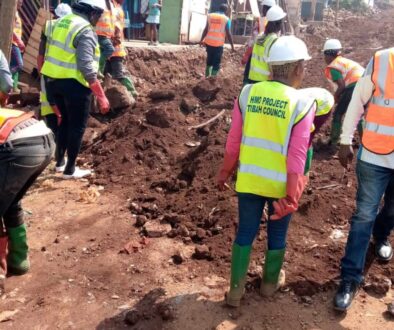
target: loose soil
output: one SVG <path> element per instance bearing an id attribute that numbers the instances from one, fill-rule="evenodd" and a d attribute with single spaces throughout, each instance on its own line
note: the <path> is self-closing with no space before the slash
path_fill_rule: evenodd
<path id="1" fill-rule="evenodd" d="M 331 309 L 332 296 L 338 280 L 340 258 L 343 254 L 348 228 L 348 221 L 354 209 L 356 184 L 354 170 L 344 173 L 335 156 L 322 147 L 320 141 L 328 135 L 328 124 L 316 138 L 316 151 L 309 184 L 290 226 L 285 266 L 287 281 L 286 288 L 271 299 L 260 299 L 257 293 L 266 243 L 265 218 L 255 243 L 244 303 L 240 315 L 222 306 L 222 298 L 228 284 L 231 245 L 237 225 L 237 200 L 234 191 L 218 192 L 215 186 L 215 177 L 222 160 L 225 141 L 231 122 L 231 110 L 242 83 L 241 50 L 235 53 L 225 52 L 222 71 L 216 79 L 203 79 L 205 53 L 200 47 L 192 46 L 186 50 L 138 49 L 130 51 L 128 65 L 140 94 L 135 106 L 112 115 L 110 120 L 97 117 L 104 125 L 92 120 L 81 161 L 95 169 L 95 177 L 83 183 L 62 182 L 48 171 L 25 200 L 28 218 L 33 270 L 25 277 L 7 279 L 8 292 L 0 302 L 0 311 L 17 311 L 10 321 L 0 324 L 0 328 L 31 329 L 121 329 L 129 327 L 135 329 L 356 329 L 391 329 L 394 323 L 384 312 L 391 296 L 389 281 L 394 282 L 394 263 L 378 264 L 369 253 L 366 280 L 366 291 L 362 290 L 348 316 L 334 314 Z M 353 16 L 339 22 L 339 26 L 329 22 L 306 31 L 301 36 L 307 43 L 313 58 L 308 64 L 304 86 L 326 86 L 322 72 L 324 65 L 320 49 L 326 37 L 339 37 L 346 49 L 346 56 L 366 65 L 377 47 L 390 47 L 394 44 L 392 9 L 370 17 Z M 192 127 L 210 119 L 223 110 L 225 114 L 209 125 L 196 129 Z M 375 281 L 382 285 L 367 286 Z"/>

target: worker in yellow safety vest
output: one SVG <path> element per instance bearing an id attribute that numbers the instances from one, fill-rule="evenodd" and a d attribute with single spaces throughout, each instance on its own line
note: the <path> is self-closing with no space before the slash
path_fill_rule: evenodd
<path id="1" fill-rule="evenodd" d="M 208 14 L 207 23 L 201 38 L 200 45 L 205 45 L 207 53 L 206 69 L 205 76 L 208 77 L 217 75 L 220 69 L 220 68 L 226 36 L 230 42 L 232 50 L 234 51 L 234 46 L 231 31 L 231 20 L 225 15 L 228 11 L 228 6 L 225 4 L 221 4 L 218 12 Z"/>
<path id="2" fill-rule="evenodd" d="M 98 38 L 100 49 L 99 71 L 102 75 L 104 73 L 105 63 L 112 55 L 115 50 L 112 40 L 115 34 L 115 27 L 114 8 L 112 0 L 105 0 L 105 8 L 104 12 L 97 23 L 95 28 Z"/>
<path id="3" fill-rule="evenodd" d="M 56 137 L 61 120 L 61 115 L 59 110 L 57 113 L 53 112 L 58 110 L 53 99 L 51 99 L 51 103 L 49 102 L 46 91 L 44 76 L 41 75 L 40 86 L 41 87 L 40 94 L 40 104 L 41 102 L 40 113 L 41 117 L 44 118 L 47 125 L 52 131 Z M 55 24 L 58 19 L 63 17 L 72 13 L 71 7 L 67 4 L 61 3 L 54 10 L 55 16 L 53 20 L 48 20 L 45 25 L 42 32 L 40 41 L 39 50 L 39 54 L 37 57 L 37 67 L 39 73 L 43 65 L 47 46 L 48 39 L 51 35 Z"/>
<path id="4" fill-rule="evenodd" d="M 358 152 L 356 171 L 358 181 L 356 199 L 356 210 L 350 221 L 350 228 L 344 257 L 341 262 L 341 283 L 334 299 L 334 309 L 345 312 L 350 306 L 363 281 L 364 267 L 371 236 L 374 238 L 375 255 L 379 261 L 387 262 L 393 258 L 393 249 L 388 237 L 394 228 L 394 47 L 376 52 L 368 64 L 364 74 L 357 82 L 344 120 L 340 144 L 339 157 L 341 165 L 348 169 L 353 157 L 353 150 L 352 143 L 354 132 L 361 117 L 365 115 L 365 125 L 360 148 Z M 383 198 L 384 206 L 380 208 Z"/>
<path id="5" fill-rule="evenodd" d="M 22 21 L 19 14 L 19 11 L 22 7 L 24 0 L 17 0 L 17 10 L 15 16 L 12 39 L 11 57 L 10 66 L 11 71 L 13 78 L 13 91 L 18 92 L 19 75 L 23 68 L 23 59 L 22 54 L 25 49 L 25 45 L 22 39 L 22 34 L 23 30 Z"/>
<path id="6" fill-rule="evenodd" d="M 53 98 L 57 109 L 55 113 L 60 110 L 61 120 L 57 136 L 56 170 L 63 173 L 63 178 L 68 179 L 72 178 L 79 179 L 90 175 L 91 171 L 87 169 L 82 169 L 75 166 L 76 161 L 81 145 L 89 114 L 91 96 L 92 92 L 95 96 L 101 109 L 102 114 L 106 114 L 109 110 L 109 103 L 97 78 L 100 52 L 94 27 L 106 7 L 104 0 L 80 0 L 72 5 L 73 13 L 65 16 L 57 21 L 49 38 L 43 66 L 41 72 L 46 82 L 46 89 L 48 97 Z M 65 155 L 66 151 L 68 156 L 67 162 L 65 162 Z"/>
<path id="7" fill-rule="evenodd" d="M 237 234 L 232 249 L 231 277 L 230 288 L 226 296 L 226 303 L 230 306 L 238 307 L 244 291 L 252 244 L 258 231 L 265 206 L 268 202 L 269 212 L 267 231 L 268 240 L 264 270 L 260 291 L 263 296 L 271 296 L 284 282 L 284 272 L 280 270 L 284 261 L 287 231 L 292 213 L 297 210 L 299 200 L 306 184 L 304 170 L 308 146 L 315 113 L 315 100 L 304 95 L 297 90 L 304 76 L 304 62 L 310 59 L 305 42 L 293 36 L 282 36 L 274 43 L 267 59 L 272 71 L 272 79 L 244 86 L 234 106 L 231 128 L 227 140 L 224 161 L 217 178 L 217 183 L 220 190 L 225 190 L 227 179 L 232 175 L 239 162 L 236 185 L 239 205 L 239 222 Z"/>
<path id="8" fill-rule="evenodd" d="M 326 63 L 325 74 L 326 77 L 333 87 L 335 91 L 334 98 L 335 98 L 336 106 L 333 116 L 330 139 L 329 144 L 336 147 L 340 136 L 342 124 L 342 120 L 346 112 L 351 99 L 354 88 L 359 78 L 363 75 L 364 69 L 361 65 L 354 61 L 342 56 L 342 46 L 339 40 L 335 39 L 330 39 L 325 42 L 323 50 L 325 63 Z M 359 129 L 360 135 L 362 131 L 361 123 L 360 122 Z"/>
<path id="9" fill-rule="evenodd" d="M 107 60 L 105 68 L 104 73 L 105 74 L 109 73 L 112 77 L 112 78 L 117 80 L 123 85 L 124 85 L 133 97 L 136 98 L 138 95 L 131 77 L 127 74 L 127 70 L 124 65 L 124 61 L 127 55 L 127 52 L 124 46 L 124 37 L 125 17 L 124 12 L 122 6 L 125 0 L 114 0 L 113 6 L 114 6 L 113 12 L 114 20 L 115 32 L 112 41 L 115 49 L 111 57 Z"/>
<path id="10" fill-rule="evenodd" d="M 253 50 L 251 57 L 250 71 L 248 77 L 248 83 L 254 83 L 268 80 L 270 77 L 270 70 L 267 61 L 270 49 L 278 37 L 281 30 L 283 24 L 283 20 L 287 14 L 280 7 L 275 5 L 271 7 L 268 11 L 266 16 L 268 23 L 266 27 L 263 35 L 257 39 L 254 45 Z"/>
<path id="11" fill-rule="evenodd" d="M 308 97 L 315 99 L 316 103 L 316 112 L 310 139 L 309 144 L 309 148 L 307 154 L 307 158 L 305 168 L 305 175 L 308 175 L 312 164 L 313 156 L 313 146 L 312 144 L 314 136 L 318 133 L 320 129 L 325 123 L 329 118 L 335 102 L 332 94 L 327 90 L 323 88 L 315 87 L 308 88 L 302 89 L 299 92 Z"/>
<path id="12" fill-rule="evenodd" d="M 257 38 L 263 35 L 265 30 L 268 23 L 266 16 L 268 11 L 271 7 L 276 5 L 276 0 L 262 0 L 259 4 L 259 9 L 261 13 L 261 17 L 258 17 L 255 23 L 254 29 L 253 29 L 251 38 L 248 40 L 245 52 L 241 61 L 242 64 L 245 65 L 244 74 L 244 79 L 243 83 L 245 84 L 249 83 L 249 74 L 251 61 L 251 57 L 253 50 L 254 45 L 257 40 Z"/>
<path id="13" fill-rule="evenodd" d="M 22 275 L 28 272 L 30 265 L 28 254 L 27 233 L 21 201 L 28 190 L 50 162 L 54 148 L 53 135 L 44 122 L 33 119 L 33 113 L 27 113 L 17 110 L 7 109 L 0 107 L 0 176 L 2 183 L 0 191 L 0 297 L 4 292 L 6 274 Z"/>

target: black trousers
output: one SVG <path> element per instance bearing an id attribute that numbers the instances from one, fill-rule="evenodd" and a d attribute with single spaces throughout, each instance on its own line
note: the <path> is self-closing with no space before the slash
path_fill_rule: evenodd
<path id="1" fill-rule="evenodd" d="M 355 86 L 351 86 L 353 87 L 345 88 L 344 90 L 340 97 L 340 98 L 336 107 L 333 114 L 333 122 L 341 124 L 344 116 L 350 103 Z"/>
<path id="2" fill-rule="evenodd" d="M 124 63 L 123 65 L 124 58 L 122 57 L 112 57 L 106 61 L 104 72 L 104 75 L 108 73 L 112 76 L 113 79 L 120 80 L 126 77 L 126 73 L 124 69 Z"/>
<path id="3" fill-rule="evenodd" d="M 221 61 L 223 53 L 223 46 L 219 47 L 215 47 L 207 45 L 206 44 L 207 57 L 207 61 L 206 65 L 208 66 L 212 66 L 213 68 L 213 70 L 217 71 L 220 69 Z"/>
<path id="4" fill-rule="evenodd" d="M 89 114 L 89 110 L 91 97 L 91 90 L 84 86 L 74 79 L 63 79 L 49 80 L 48 78 L 46 86 L 53 98 L 62 115 L 62 123 L 58 129 L 56 158 L 57 166 L 61 166 L 64 162 L 65 153 L 67 150 L 68 159 L 64 174 L 73 174 L 75 170 L 75 163 L 81 147 L 83 135 L 85 131 Z"/>
<path id="5" fill-rule="evenodd" d="M 21 204 L 22 199 L 28 190 L 50 162 L 55 146 L 52 132 L 48 135 L 30 138 L 19 139 L 0 145 L 0 229 L 2 225 L 1 217 L 3 219 L 6 228 L 14 228 L 23 224 L 23 212 Z"/>

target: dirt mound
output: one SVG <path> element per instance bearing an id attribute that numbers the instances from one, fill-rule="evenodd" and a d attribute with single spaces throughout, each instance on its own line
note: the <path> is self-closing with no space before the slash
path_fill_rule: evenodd
<path id="1" fill-rule="evenodd" d="M 134 205 L 130 210 L 144 234 L 143 226 L 146 222 L 171 225 L 168 236 L 196 248 L 194 257 L 205 263 L 217 274 L 228 277 L 231 247 L 237 224 L 237 200 L 234 191 L 219 193 L 215 186 L 215 177 L 222 160 L 225 141 L 230 125 L 231 111 L 226 111 L 225 115 L 211 123 L 198 129 L 190 128 L 211 119 L 222 109 L 230 109 L 241 88 L 243 68 L 239 66 L 240 54 L 225 53 L 223 70 L 216 79 L 203 79 L 205 54 L 200 48 L 192 47 L 189 51 L 171 52 L 162 52 L 139 50 L 129 55 L 129 69 L 135 77 L 142 96 L 136 108 L 113 121 L 100 142 L 87 149 L 97 173 L 94 183 L 106 186 L 107 190 L 119 195 Z M 355 207 L 355 176 L 353 171 L 345 175 L 337 160 L 323 148 L 316 148 L 310 183 L 301 201 L 300 212 L 295 214 L 290 227 L 285 268 L 288 274 L 289 286 L 297 295 L 308 298 L 316 293 L 330 289 L 339 273 L 339 264 L 347 237 L 348 221 Z M 321 50 L 325 37 L 340 37 L 352 58 L 366 64 L 374 51 L 370 46 L 375 44 L 376 36 L 372 37 L 367 49 L 359 49 L 365 34 L 373 34 L 371 27 L 377 22 L 356 16 L 342 22 L 339 27 L 329 27 L 318 34 L 302 34 L 313 56 L 312 60 L 308 65 L 304 86 L 326 86 L 323 74 L 324 63 Z M 253 262 L 257 265 L 263 265 L 263 252 L 266 248 L 266 224 L 264 219 L 254 247 Z M 382 265 L 374 263 L 369 273 L 387 276 L 393 282 L 394 265 Z M 176 91 L 174 98 L 152 99 L 146 96 L 153 90 Z M 384 48 L 393 44 L 394 37 L 383 32 L 379 41 Z M 330 129 L 326 125 L 316 139 L 326 138 Z M 250 274 L 252 282 L 261 277 L 261 270 Z M 384 16 L 380 25 L 393 24 Z M 363 31 L 355 33 L 354 26 L 363 26 Z"/>

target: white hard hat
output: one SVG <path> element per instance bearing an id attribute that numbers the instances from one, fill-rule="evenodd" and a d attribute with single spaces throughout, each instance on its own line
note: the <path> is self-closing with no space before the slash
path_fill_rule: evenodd
<path id="1" fill-rule="evenodd" d="M 267 63 L 271 65 L 282 65 L 288 63 L 296 62 L 302 60 L 310 60 L 311 58 L 308 52 L 306 44 L 300 39 L 294 36 L 282 36 L 277 39 L 273 44 L 270 50 L 268 58 Z"/>
<path id="2" fill-rule="evenodd" d="M 334 50 L 341 50 L 342 48 L 341 42 L 337 39 L 329 39 L 325 42 L 324 46 L 323 51 Z"/>
<path id="3" fill-rule="evenodd" d="M 56 7 L 55 11 L 54 11 L 57 17 L 61 18 L 67 15 L 72 13 L 72 9 L 71 8 L 68 4 L 62 3 L 61 3 Z"/>
<path id="4" fill-rule="evenodd" d="M 262 3 L 263 6 L 266 6 L 271 7 L 276 5 L 276 0 L 263 0 Z"/>
<path id="5" fill-rule="evenodd" d="M 277 21 L 282 20 L 287 15 L 280 6 L 274 5 L 267 11 L 266 18 L 268 22 Z"/>
<path id="6" fill-rule="evenodd" d="M 105 0 L 79 0 L 78 3 L 82 4 L 86 4 L 91 6 L 94 7 L 99 8 L 103 10 L 106 10 L 107 8 Z"/>

